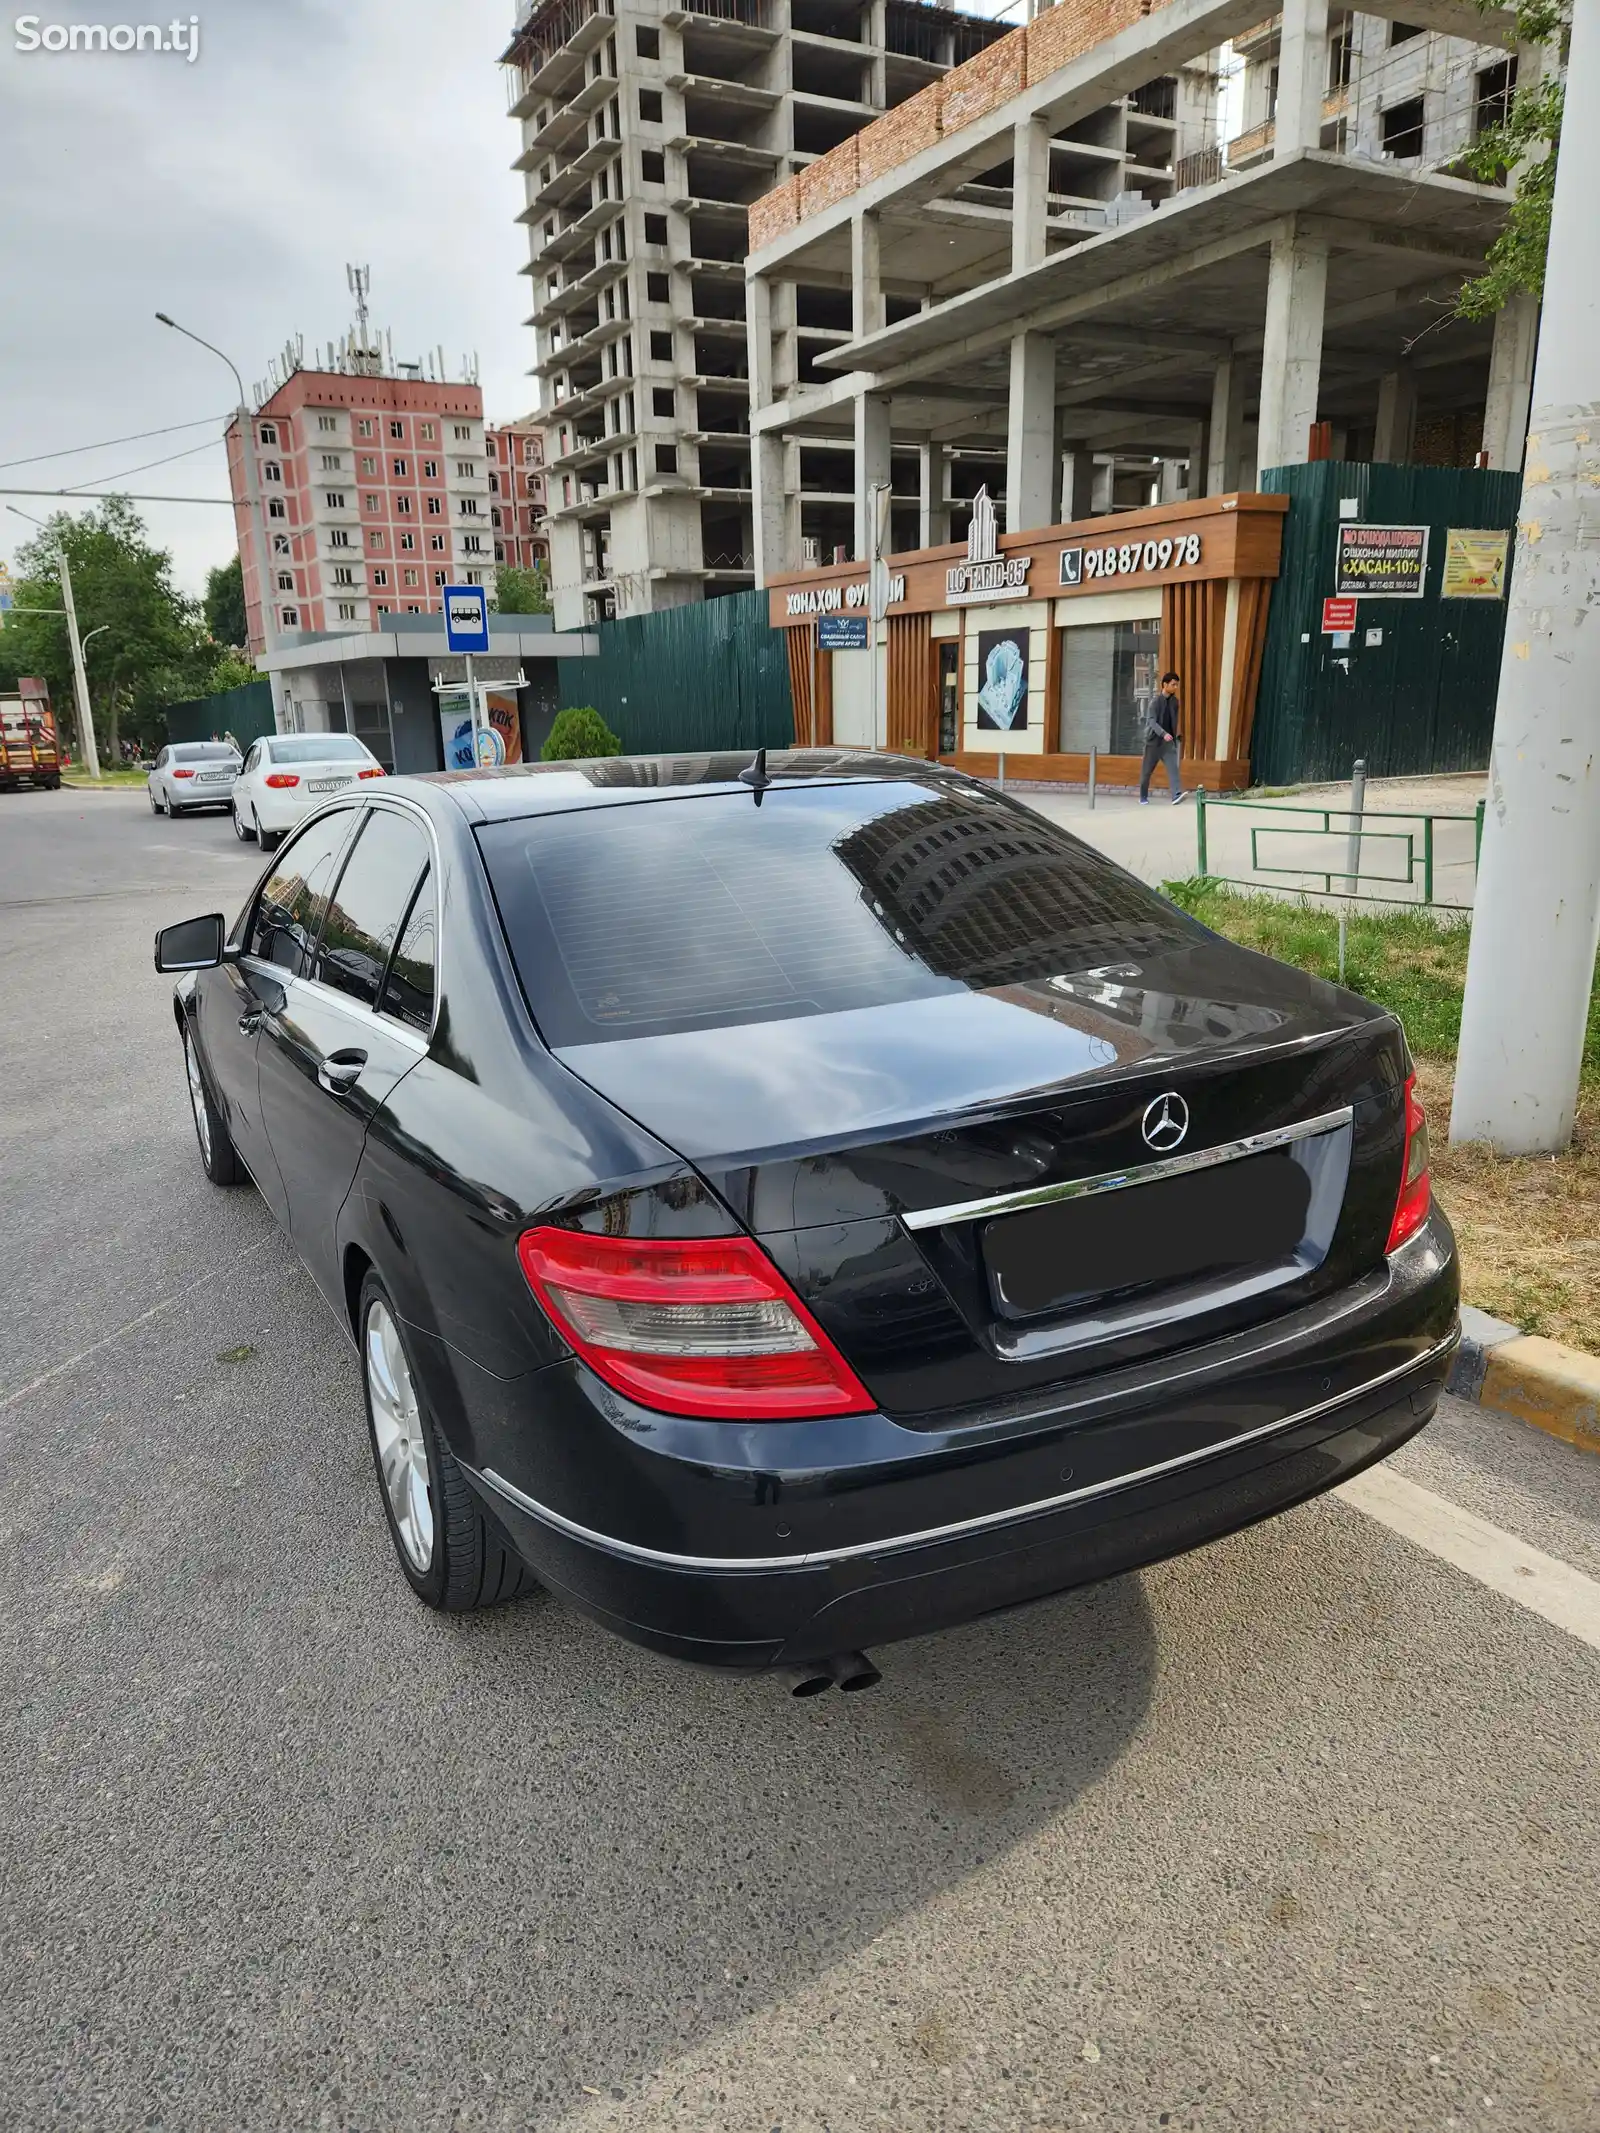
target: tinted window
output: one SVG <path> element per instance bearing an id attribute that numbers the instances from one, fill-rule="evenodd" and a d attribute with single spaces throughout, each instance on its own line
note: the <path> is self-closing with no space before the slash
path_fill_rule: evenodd
<path id="1" fill-rule="evenodd" d="M 316 821 L 286 846 L 258 898 L 250 933 L 249 952 L 297 975 L 306 970 L 337 868 L 337 862 L 351 826 L 354 810 L 346 808 Z"/>
<path id="2" fill-rule="evenodd" d="M 750 796 L 715 793 L 489 825 L 478 832 L 508 938 L 534 1016 L 552 1046 L 831 1012 L 1081 970 L 1194 936 L 1192 922 L 1121 870 L 1041 817 L 983 792 L 934 781 L 772 789 L 758 809 Z"/>
<path id="3" fill-rule="evenodd" d="M 271 761 L 278 764 L 293 765 L 332 761 L 351 761 L 366 765 L 374 759 L 363 744 L 351 736 L 339 734 L 326 734 L 273 740 L 268 746 Z"/>
<path id="4" fill-rule="evenodd" d="M 181 744 L 173 748 L 173 760 L 184 762 L 211 762 L 236 760 L 236 751 L 227 743 L 217 742 L 213 743 Z"/>
<path id="5" fill-rule="evenodd" d="M 315 975 L 330 986 L 376 1008 L 384 971 L 428 854 L 426 833 L 416 821 L 384 809 L 371 812 L 348 858 L 327 911 Z"/>
<path id="6" fill-rule="evenodd" d="M 431 1025 L 434 1004 L 436 959 L 434 886 L 431 871 L 419 886 L 388 973 L 382 1003 L 383 1010 L 425 1032 Z"/>

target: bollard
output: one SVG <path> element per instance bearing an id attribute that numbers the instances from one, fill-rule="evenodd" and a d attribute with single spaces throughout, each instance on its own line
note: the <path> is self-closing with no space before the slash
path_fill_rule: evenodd
<path id="1" fill-rule="evenodd" d="M 1006 783 L 1006 772 L 1005 768 L 1006 758 L 1005 751 L 998 751 L 998 780 L 999 788 L 1004 791 Z"/>
<path id="2" fill-rule="evenodd" d="M 1475 872 L 1481 861 L 1481 850 L 1485 816 L 1486 802 L 1485 797 L 1480 797 L 1476 804 L 1475 813 L 1475 835 L 1474 858 Z"/>
<path id="3" fill-rule="evenodd" d="M 1346 864 L 1346 892 L 1353 895 L 1357 893 L 1361 862 L 1361 819 L 1363 814 L 1367 776 L 1367 767 L 1364 759 L 1357 759 L 1353 767 L 1350 815 L 1352 819 L 1347 841 Z"/>
<path id="4" fill-rule="evenodd" d="M 1089 751 L 1088 768 L 1088 807 L 1092 811 L 1096 805 L 1097 781 L 1097 747 L 1092 744 Z"/>
<path id="5" fill-rule="evenodd" d="M 1197 875 L 1203 878 L 1208 874 L 1208 849 L 1205 787 L 1201 784 L 1195 792 L 1195 817 L 1197 833 Z"/>

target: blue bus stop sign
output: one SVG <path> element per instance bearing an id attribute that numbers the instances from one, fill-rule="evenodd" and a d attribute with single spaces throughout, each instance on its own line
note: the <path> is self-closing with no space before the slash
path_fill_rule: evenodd
<path id="1" fill-rule="evenodd" d="M 447 647 L 450 652 L 468 654 L 487 653 L 489 649 L 486 590 L 481 586 L 463 585 L 447 585 L 443 589 Z"/>

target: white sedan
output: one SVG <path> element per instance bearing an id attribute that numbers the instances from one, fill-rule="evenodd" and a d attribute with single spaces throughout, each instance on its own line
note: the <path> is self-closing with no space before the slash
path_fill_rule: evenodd
<path id="1" fill-rule="evenodd" d="M 269 850 L 304 817 L 328 797 L 360 780 L 384 777 L 385 769 L 361 740 L 346 734 L 325 733 L 267 736 L 253 742 L 233 788 L 232 811 L 235 830 L 241 841 L 256 840 L 262 850 Z"/>
<path id="2" fill-rule="evenodd" d="M 161 749 L 146 778 L 151 811 L 172 816 L 204 806 L 228 806 L 240 765 L 238 750 L 226 741 L 169 744 Z"/>

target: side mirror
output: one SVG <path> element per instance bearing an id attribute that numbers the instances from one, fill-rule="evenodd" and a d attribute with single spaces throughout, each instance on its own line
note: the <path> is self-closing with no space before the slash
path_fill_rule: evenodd
<path id="1" fill-rule="evenodd" d="M 227 959 L 225 921 L 221 913 L 213 913 L 159 929 L 155 941 L 154 965 L 158 972 L 174 972 L 215 967 Z"/>

